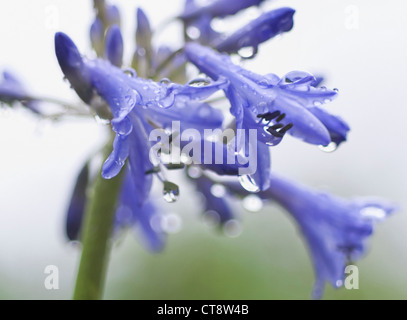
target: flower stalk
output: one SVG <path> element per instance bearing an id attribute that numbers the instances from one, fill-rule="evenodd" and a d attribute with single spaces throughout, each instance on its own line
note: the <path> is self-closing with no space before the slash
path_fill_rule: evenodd
<path id="1" fill-rule="evenodd" d="M 115 211 L 122 179 L 122 173 L 110 180 L 103 179 L 100 173 L 95 179 L 91 194 L 85 212 L 82 233 L 82 254 L 76 281 L 76 285 L 74 293 L 74 300 L 97 300 L 102 299 L 111 245 Z M 111 152 L 111 143 L 106 148 L 106 152 Z"/>

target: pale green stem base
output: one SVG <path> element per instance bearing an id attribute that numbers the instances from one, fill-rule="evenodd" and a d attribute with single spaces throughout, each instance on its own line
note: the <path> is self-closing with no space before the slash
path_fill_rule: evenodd
<path id="1" fill-rule="evenodd" d="M 102 179 L 100 172 L 95 180 L 91 195 L 87 206 L 84 218 L 82 232 L 82 254 L 76 281 L 76 286 L 74 294 L 74 300 L 97 300 L 102 298 L 111 244 L 115 210 L 122 179 L 121 174 L 111 180 Z"/>

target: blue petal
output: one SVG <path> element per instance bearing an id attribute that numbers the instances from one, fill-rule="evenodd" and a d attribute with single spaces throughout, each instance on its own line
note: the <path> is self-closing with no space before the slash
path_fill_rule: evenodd
<path id="1" fill-rule="evenodd" d="M 76 182 L 71 198 L 67 213 L 66 220 L 66 233 L 69 240 L 78 240 L 82 223 L 85 208 L 87 200 L 86 193 L 89 181 L 89 171 L 88 164 L 87 162 L 81 170 L 77 178 Z"/>
<path id="2" fill-rule="evenodd" d="M 293 26 L 293 17 L 295 10 L 288 8 L 281 8 L 266 13 L 257 18 L 231 35 L 215 44 L 215 48 L 220 52 L 237 53 L 241 48 L 248 47 L 257 48 L 259 44 L 264 42 L 284 32 L 290 31 Z"/>
<path id="3" fill-rule="evenodd" d="M 309 111 L 320 120 L 322 124 L 326 127 L 329 132 L 332 141 L 338 146 L 342 143 L 346 141 L 348 132 L 349 132 L 350 128 L 346 122 L 338 116 L 332 115 L 322 109 L 317 107 L 312 107 L 314 108 L 309 108 Z"/>
<path id="4" fill-rule="evenodd" d="M 11 104 L 15 101 L 19 101 L 26 107 L 30 109 L 33 113 L 42 114 L 40 109 L 37 101 L 31 99 L 29 94 L 23 83 L 18 79 L 16 75 L 8 71 L 4 71 L 2 75 L 3 75 L 3 79 L 0 83 L 0 101 Z"/>
<path id="5" fill-rule="evenodd" d="M 300 227 L 310 249 L 314 264 L 316 275 L 316 285 L 315 294 L 321 294 L 326 281 L 330 282 L 332 286 L 337 287 L 343 285 L 345 267 L 349 260 L 358 260 L 365 251 L 365 241 L 372 234 L 375 222 L 380 221 L 395 210 L 395 206 L 384 200 L 359 199 L 347 200 L 329 194 L 316 191 L 279 176 L 272 174 L 271 179 L 270 189 L 260 195 L 264 198 L 270 198 L 276 201 L 289 211 L 296 220 Z"/>
<path id="6" fill-rule="evenodd" d="M 55 34 L 55 49 L 57 58 L 60 66 L 64 74 L 71 84 L 73 88 L 84 102 L 89 103 L 93 96 L 93 90 L 90 81 L 88 71 L 80 54 L 77 48 L 71 39 L 65 34 L 60 32 Z"/>
<path id="7" fill-rule="evenodd" d="M 155 217 L 159 217 L 156 206 L 154 205 L 152 201 L 147 201 L 144 205 L 140 206 L 136 196 L 139 191 L 132 176 L 131 172 L 127 172 L 123 182 L 120 199 L 120 205 L 118 208 L 116 216 L 116 228 L 121 228 L 127 226 L 140 228 L 146 245 L 151 251 L 159 251 L 163 249 L 165 242 L 164 233 L 152 228 L 152 219 Z M 122 217 L 121 212 L 127 212 L 131 213 Z"/>
<path id="8" fill-rule="evenodd" d="M 129 143 L 131 143 L 131 147 L 129 149 L 129 167 L 137 193 L 133 195 L 137 204 L 141 207 L 147 201 L 152 185 L 152 180 L 153 176 L 146 173 L 154 168 L 150 160 L 149 155 L 151 146 L 148 139 L 147 133 L 141 120 L 134 114 L 131 114 L 133 126 L 133 130 L 129 136 Z"/>
<path id="9" fill-rule="evenodd" d="M 129 136 L 122 136 L 117 134 L 114 141 L 113 146 L 113 150 L 111 154 L 108 158 L 103 165 L 102 172 L 102 177 L 106 179 L 111 179 L 116 176 L 120 172 L 126 161 L 129 155 L 130 145 Z"/>
<path id="10" fill-rule="evenodd" d="M 138 8 L 137 11 L 137 25 L 136 38 L 143 38 L 143 37 L 147 38 L 151 38 L 152 34 L 152 31 L 150 23 L 148 18 L 144 11 L 143 12 L 142 8 Z M 143 46 L 143 43 L 137 43 L 142 46 Z M 135 40 L 139 41 L 138 39 Z"/>
<path id="11" fill-rule="evenodd" d="M 108 30 L 106 35 L 105 46 L 105 57 L 114 65 L 121 68 L 123 61 L 123 40 L 120 29 L 118 25 L 112 25 Z"/>
<path id="12" fill-rule="evenodd" d="M 92 24 L 90 28 L 90 38 L 92 46 L 96 51 L 96 52 L 100 52 L 103 48 L 104 42 L 104 29 L 102 21 L 98 18 L 96 18 L 94 22 Z"/>
<path id="13" fill-rule="evenodd" d="M 236 0 L 232 1 L 228 0 L 215 0 L 206 5 L 201 6 L 193 1 L 188 1 L 184 12 L 179 17 L 184 20 L 188 20 L 195 19 L 202 15 L 208 14 L 212 17 L 223 17 L 234 14 L 242 10 L 252 6 L 257 6 L 265 0 Z"/>
<path id="14" fill-rule="evenodd" d="M 212 192 L 212 188 L 214 184 L 212 181 L 204 176 L 202 176 L 197 179 L 194 179 L 198 191 L 201 192 L 205 199 L 205 213 L 211 212 L 211 213 L 215 212 L 218 216 L 220 221 L 219 222 L 223 224 L 230 220 L 234 218 L 234 216 L 225 198 L 226 197 L 219 197 L 215 196 Z"/>

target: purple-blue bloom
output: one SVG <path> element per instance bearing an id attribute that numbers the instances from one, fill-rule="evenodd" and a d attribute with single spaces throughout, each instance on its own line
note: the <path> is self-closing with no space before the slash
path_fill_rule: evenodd
<path id="1" fill-rule="evenodd" d="M 140 206 L 135 196 L 139 192 L 131 173 L 127 173 L 124 179 L 120 195 L 119 204 L 116 212 L 115 221 L 115 230 L 118 231 L 123 228 L 129 227 L 141 230 L 143 242 L 149 250 L 156 252 L 162 250 L 165 244 L 165 235 L 164 231 L 160 229 L 160 221 L 162 218 L 162 213 L 152 200 L 150 199 Z"/>
<path id="2" fill-rule="evenodd" d="M 220 185 L 216 185 L 212 180 L 208 178 L 204 175 L 201 175 L 197 177 L 191 177 L 191 180 L 195 182 L 196 188 L 198 192 L 200 192 L 203 198 L 204 214 L 205 215 L 209 216 L 217 222 L 223 224 L 230 220 L 234 219 L 234 215 L 228 204 L 224 194 L 216 194 L 213 189 L 217 187 L 224 189 L 224 187 Z M 194 168 L 198 170 L 200 169 Z"/>
<path id="3" fill-rule="evenodd" d="M 270 178 L 270 188 L 259 194 L 263 199 L 270 199 L 277 202 L 291 214 L 300 227 L 309 248 L 313 260 L 316 276 L 316 282 L 314 294 L 315 299 L 321 297 L 325 282 L 329 282 L 335 288 L 343 285 L 346 265 L 361 258 L 366 249 L 366 242 L 373 233 L 375 223 L 383 220 L 396 209 L 394 205 L 384 200 L 371 198 L 359 198 L 351 200 L 344 199 L 330 194 L 311 189 L 273 173 Z"/>
<path id="4" fill-rule="evenodd" d="M 18 79 L 16 75 L 8 71 L 3 71 L 2 75 L 2 79 L 0 79 L 0 101 L 5 102 L 3 103 L 11 104 L 16 101 L 20 101 L 22 104 L 33 112 L 39 114 L 41 113 L 38 105 L 37 101 L 32 100 L 32 98 L 25 87 L 22 83 L 20 79 Z"/>
<path id="5" fill-rule="evenodd" d="M 184 12 L 180 16 L 181 19 L 186 20 L 190 20 L 198 18 L 203 15 L 208 15 L 212 17 L 224 17 L 229 15 L 233 15 L 242 10 L 248 8 L 252 6 L 258 6 L 265 0 L 236 0 L 232 1 L 228 0 L 212 0 L 207 4 L 202 6 L 198 4 L 193 0 L 187 0 L 186 3 Z"/>
<path id="6" fill-rule="evenodd" d="M 291 30 L 294 24 L 293 17 L 295 10 L 288 8 L 278 8 L 280 9 L 273 10 L 263 14 L 249 23 L 226 38 L 221 38 L 215 41 L 213 45 L 219 52 L 236 53 L 242 48 L 250 47 L 253 48 L 253 56 L 257 53 L 259 44 L 260 44 L 284 32 L 287 32 Z"/>
<path id="7" fill-rule="evenodd" d="M 111 64 L 117 67 L 121 67 L 123 62 L 123 55 L 124 47 L 123 40 L 120 29 L 118 25 L 112 25 L 107 31 L 106 35 L 105 54 L 105 58 L 110 61 Z"/>
<path id="8" fill-rule="evenodd" d="M 191 108 L 212 108 L 208 105 L 197 105 L 191 102 L 205 99 L 228 84 L 224 78 L 204 86 L 183 85 L 162 81 L 158 83 L 151 80 L 139 78 L 134 73 L 129 75 L 106 61 L 100 59 L 92 60 L 83 59 L 71 39 L 63 33 L 58 33 L 55 38 L 57 57 L 63 71 L 75 89 L 78 83 L 83 84 L 77 91 L 81 92 L 85 90 L 92 98 L 95 90 L 108 104 L 113 116 L 111 123 L 116 135 L 113 152 L 104 164 L 102 174 L 107 179 L 112 178 L 118 174 L 129 157 L 130 172 L 133 176 L 138 192 L 136 197 L 140 206 L 147 200 L 150 191 L 152 182 L 152 176 L 145 173 L 152 170 L 153 166 L 149 158 L 149 152 L 151 145 L 148 139 L 148 133 L 152 129 L 151 125 L 143 115 L 151 114 L 157 122 L 160 109 L 176 106 L 175 109 L 188 106 L 188 102 L 192 103 Z M 179 120 L 189 123 L 191 114 L 186 113 L 185 116 L 178 112 Z M 171 119 L 171 113 L 166 114 L 161 112 L 162 124 Z M 219 123 L 219 113 L 213 113 L 215 122 Z M 205 120 L 211 122 L 211 117 Z M 153 108 L 151 112 L 147 110 Z"/>
<path id="9" fill-rule="evenodd" d="M 86 192 L 88 187 L 89 181 L 89 167 L 87 162 L 80 172 L 77 178 L 72 194 L 67 212 L 66 221 L 66 234 L 69 240 L 78 240 L 80 235 L 80 231 L 82 224 L 83 217 L 87 200 Z"/>
<path id="10" fill-rule="evenodd" d="M 312 87 L 316 80 L 312 75 L 301 72 L 292 72 L 281 79 L 273 74 L 262 76 L 248 71 L 233 63 L 227 55 L 221 54 L 195 43 L 190 43 L 186 45 L 185 51 L 188 58 L 200 70 L 215 80 L 221 77 L 228 79 L 231 84 L 224 91 L 231 104 L 231 113 L 236 117 L 236 128 L 257 128 L 259 141 L 271 145 L 279 143 L 286 132 L 309 143 L 326 146 L 332 141 L 328 130 L 320 120 L 308 109 L 328 102 L 336 97 L 337 91 Z"/>

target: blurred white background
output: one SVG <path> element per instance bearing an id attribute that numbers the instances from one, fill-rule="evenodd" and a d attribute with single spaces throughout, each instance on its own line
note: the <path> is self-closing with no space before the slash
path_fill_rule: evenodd
<path id="1" fill-rule="evenodd" d="M 407 47 L 405 32 L 407 25 L 405 1 L 355 0 L 295 0 L 267 2 L 260 10 L 282 6 L 290 6 L 296 9 L 294 30 L 261 46 L 259 56 L 253 61 L 246 63 L 246 67 L 261 73 L 275 73 L 281 76 L 292 70 L 303 70 L 326 75 L 326 86 L 339 89 L 340 95 L 328 108 L 348 121 L 352 129 L 348 141 L 332 154 L 323 153 L 313 146 L 288 138 L 273 150 L 273 168 L 310 185 L 326 189 L 343 196 L 372 195 L 384 197 L 400 204 L 402 210 L 378 227 L 371 244 L 372 250 L 360 265 L 360 272 L 368 274 L 377 284 L 377 288 L 386 288 L 389 298 L 407 298 L 407 252 L 405 245 L 407 201 L 405 195 L 407 176 L 405 85 Z M 39 120 L 24 110 L 0 110 L 0 286 L 4 292 L 0 292 L 0 298 L 70 298 L 79 252 L 67 243 L 64 234 L 65 212 L 76 175 L 84 160 L 102 143 L 103 131 L 94 121 L 74 120 L 56 124 L 48 121 Z M 73 38 L 83 54 L 90 52 L 88 32 L 93 17 L 91 1 L 75 0 L 0 1 L 0 69 L 5 67 L 18 73 L 33 92 L 74 102 L 78 100 L 65 81 L 56 61 L 53 46 L 53 36 L 56 31 L 63 31 Z M 262 213 L 258 217 L 243 216 L 243 225 L 251 246 L 268 248 L 271 261 L 274 250 L 282 249 L 277 259 L 283 259 L 287 269 L 295 273 L 296 258 L 288 257 L 304 250 L 297 234 L 284 213 L 276 210 Z M 126 41 L 127 62 L 132 58 L 136 6 L 142 6 L 155 26 L 180 12 L 183 2 L 158 0 L 142 1 L 116 0 L 122 11 L 123 28 Z M 211 232 L 201 226 L 196 209 L 186 212 L 183 231 L 171 238 L 191 239 L 191 230 L 198 230 L 196 237 L 205 237 Z M 60 272 L 60 291 L 46 291 L 43 285 L 45 265 L 58 265 Z M 117 248 L 109 275 L 112 289 L 124 267 L 121 259 L 127 249 Z M 179 42 L 179 25 L 173 24 L 158 37 L 176 49 Z M 259 14 L 259 9 L 252 9 L 233 20 L 231 25 L 242 25 L 252 16 Z M 305 253 L 301 253 L 297 259 L 307 267 L 307 285 L 312 283 L 312 271 Z M 128 245 L 141 258 L 143 250 L 137 243 Z M 177 206 L 192 206 L 185 196 Z M 239 239 L 232 245 L 235 249 L 244 241 Z M 264 239 L 273 240 L 276 244 L 266 244 Z"/>

